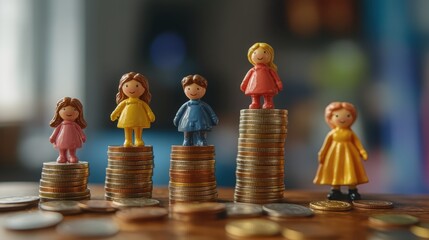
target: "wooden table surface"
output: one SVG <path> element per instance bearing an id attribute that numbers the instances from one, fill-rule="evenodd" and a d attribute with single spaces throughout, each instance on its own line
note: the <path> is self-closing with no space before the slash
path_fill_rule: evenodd
<path id="1" fill-rule="evenodd" d="M 406 213 L 417 217 L 423 222 L 429 222 L 429 195 L 392 195 L 368 194 L 362 193 L 365 199 L 389 200 L 395 203 L 394 209 L 378 210 L 362 210 L 356 209 L 346 212 L 316 212 L 314 216 L 309 218 L 298 218 L 279 220 L 274 220 L 283 227 L 300 225 L 305 226 L 319 225 L 337 231 L 341 239 L 413 239 L 408 230 L 382 231 L 371 229 L 368 225 L 368 217 L 373 214 L 384 213 Z M 137 239 L 141 240 L 152 239 L 184 239 L 188 240 L 199 239 L 233 239 L 224 231 L 226 223 L 237 219 L 226 219 L 195 222 L 183 222 L 170 219 L 160 221 L 146 222 L 131 225 L 120 223 L 121 231 L 116 235 L 107 239 Z M 30 231 L 9 231 L 0 226 L 0 240 L 30 239 L 34 240 L 71 239 L 57 234 L 54 228 Z M 0 197 L 11 196 L 38 195 L 38 183 L 15 183 L 0 183 Z M 291 190 L 287 190 L 284 195 L 286 202 L 308 206 L 310 201 L 324 200 L 326 193 Z M 162 206 L 168 208 L 168 189 L 164 187 L 155 187 L 153 191 L 153 198 L 160 200 Z M 81 213 L 77 215 L 65 216 L 64 222 L 71 219 L 98 218 L 113 218 L 114 214 Z M 219 201 L 227 202 L 233 200 L 233 188 L 219 188 Z M 92 199 L 103 199 L 104 191 L 102 185 L 90 185 Z M 10 215 L 18 212 L 1 212 L 0 217 L 0 224 Z M 268 239 L 285 239 L 281 235 Z M 36 211 L 37 208 L 20 211 Z M 267 218 L 265 215 L 260 218 Z"/>

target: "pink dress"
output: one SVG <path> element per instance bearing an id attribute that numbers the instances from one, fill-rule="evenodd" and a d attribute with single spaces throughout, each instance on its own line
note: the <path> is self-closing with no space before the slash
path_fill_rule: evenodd
<path id="1" fill-rule="evenodd" d="M 56 127 L 52 135 L 51 134 L 51 139 L 55 140 L 53 144 L 56 149 L 73 149 L 80 148 L 82 145 L 83 139 L 87 138 L 86 137 L 80 126 L 76 123 L 71 121 L 68 121 L 64 120 L 61 124 Z"/>
<path id="2" fill-rule="evenodd" d="M 264 64 L 256 64 L 256 66 L 250 69 L 242 82 L 241 86 L 241 90 L 245 92 L 246 95 L 270 95 L 272 96 L 277 94 L 282 88 L 282 84 L 277 72 L 272 69 Z"/>

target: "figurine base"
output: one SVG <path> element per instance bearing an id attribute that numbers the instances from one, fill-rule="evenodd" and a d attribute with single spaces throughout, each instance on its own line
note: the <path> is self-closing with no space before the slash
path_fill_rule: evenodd
<path id="1" fill-rule="evenodd" d="M 236 180 L 236 184 L 234 194 L 234 202 L 261 204 L 279 202 L 283 201 L 283 194 L 285 189 L 284 180 L 284 145 L 286 140 L 287 134 L 288 111 L 281 109 L 242 109 L 240 112 L 240 118 L 237 161 Z"/>
<path id="2" fill-rule="evenodd" d="M 87 188 L 89 172 L 89 166 L 88 162 L 81 161 L 77 163 L 65 163 L 49 162 L 43 163 L 42 176 L 40 181 L 39 192 L 40 201 L 43 202 L 47 201 L 66 200 L 75 200 L 77 201 L 90 199 L 90 190 Z"/>
<path id="3" fill-rule="evenodd" d="M 106 169 L 105 192 L 105 200 L 113 200 L 127 198 L 139 198 L 143 197 L 151 199 L 153 186 L 152 178 L 154 165 L 153 156 L 153 147 L 151 146 L 128 147 L 118 146 L 108 146 L 108 165 Z"/>
<path id="4" fill-rule="evenodd" d="M 204 202 L 215 201 L 218 195 L 216 186 L 215 169 L 215 148 L 213 145 L 207 146 L 189 146 L 173 145 L 171 148 L 170 173 L 169 194 L 170 203 L 187 202 Z"/>

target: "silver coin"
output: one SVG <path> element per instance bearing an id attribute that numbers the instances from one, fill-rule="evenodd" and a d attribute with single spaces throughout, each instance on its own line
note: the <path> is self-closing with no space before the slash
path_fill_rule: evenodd
<path id="1" fill-rule="evenodd" d="M 145 198 L 125 198 L 121 199 L 115 199 L 113 202 L 114 205 L 120 207 L 139 207 L 156 206 L 160 204 L 160 202 L 159 201 L 155 199 Z"/>
<path id="2" fill-rule="evenodd" d="M 79 219 L 68 221 L 58 225 L 56 229 L 58 233 L 69 236 L 78 237 L 106 237 L 115 235 L 119 232 L 119 228 L 116 223 L 109 219 L 103 219 L 97 218 L 95 219 Z"/>
<path id="3" fill-rule="evenodd" d="M 0 204 L 9 204 L 26 203 L 30 204 L 32 203 L 36 203 L 39 201 L 39 197 L 37 196 L 9 196 L 11 197 L 6 197 L 0 198 Z"/>
<path id="4" fill-rule="evenodd" d="M 265 213 L 266 212 L 269 216 L 276 217 L 308 217 L 314 215 L 313 211 L 310 209 L 306 207 L 299 205 L 295 204 L 279 203 L 273 203 L 271 204 L 266 204 L 262 207 Z"/>
<path id="5" fill-rule="evenodd" d="M 72 214 L 79 213 L 81 212 L 81 208 L 79 206 L 79 202 L 77 201 L 65 200 L 63 201 L 52 201 L 40 203 L 39 208 L 42 210 L 48 211 L 59 212 L 65 214 Z"/>
<path id="6" fill-rule="evenodd" d="M 229 217 L 250 217 L 262 215 L 263 211 L 261 206 L 256 204 L 236 203 L 226 203 L 226 209 L 228 218 Z"/>
<path id="7" fill-rule="evenodd" d="M 36 211 L 37 212 L 32 212 L 28 213 L 28 212 L 16 214 L 9 217 L 4 221 L 4 228 L 12 230 L 31 230 L 45 228 L 57 225 L 59 223 L 63 220 L 63 216 L 60 213 Z"/>

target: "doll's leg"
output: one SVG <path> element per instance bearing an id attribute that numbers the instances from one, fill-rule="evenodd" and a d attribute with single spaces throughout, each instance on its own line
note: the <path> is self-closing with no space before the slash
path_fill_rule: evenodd
<path id="1" fill-rule="evenodd" d="M 134 128 L 134 136 L 135 140 L 134 142 L 135 146 L 144 146 L 144 141 L 142 139 L 143 128 L 139 127 L 138 128 Z"/>
<path id="2" fill-rule="evenodd" d="M 251 95 L 252 102 L 249 106 L 249 109 L 259 109 L 260 107 L 260 96 L 258 95 Z"/>
<path id="3" fill-rule="evenodd" d="M 126 147 L 131 147 L 132 145 L 132 128 L 124 128 L 125 140 L 123 146 Z"/>
<path id="4" fill-rule="evenodd" d="M 76 155 L 76 149 L 69 149 L 69 155 L 70 153 L 69 162 L 72 163 L 78 163 L 79 160 L 78 159 Z"/>
<path id="5" fill-rule="evenodd" d="M 205 131 L 197 131 L 196 134 L 197 134 L 197 138 L 198 140 L 196 145 L 199 146 L 207 146 L 207 139 L 206 141 L 207 136 L 207 132 Z"/>
<path id="6" fill-rule="evenodd" d="M 59 149 L 59 157 L 57 159 L 57 163 L 66 163 L 67 161 L 67 150 L 65 149 Z"/>
<path id="7" fill-rule="evenodd" d="M 184 132 L 184 139 L 183 146 L 192 146 L 193 144 L 193 136 L 192 132 Z"/>
<path id="8" fill-rule="evenodd" d="M 331 200 L 341 200 L 343 199 L 343 195 L 340 189 L 340 186 L 336 185 L 333 185 L 331 189 L 331 191 L 327 196 L 328 199 Z"/>
<path id="9" fill-rule="evenodd" d="M 361 199 L 361 195 L 358 192 L 356 185 L 350 185 L 349 187 L 349 191 L 348 196 L 350 200 L 359 200 Z"/>
<path id="10" fill-rule="evenodd" d="M 270 109 L 274 108 L 273 100 L 273 96 L 271 95 L 264 95 L 264 101 L 263 108 L 266 109 Z"/>

